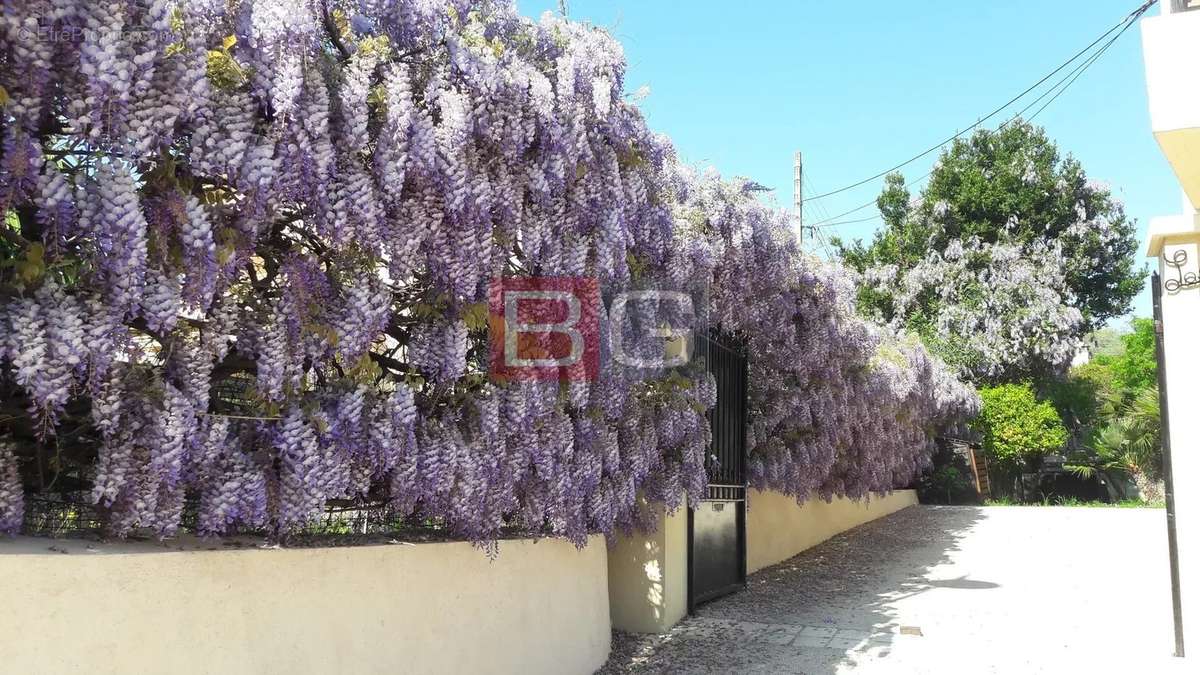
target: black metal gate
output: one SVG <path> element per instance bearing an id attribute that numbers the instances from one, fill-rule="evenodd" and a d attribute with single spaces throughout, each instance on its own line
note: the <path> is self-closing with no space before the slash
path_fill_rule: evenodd
<path id="1" fill-rule="evenodd" d="M 717 404 L 709 413 L 712 435 L 712 443 L 707 464 L 709 483 L 699 507 L 688 514 L 688 611 L 693 611 L 697 605 L 740 589 L 744 586 L 746 577 L 745 494 L 745 452 L 747 365 L 745 354 L 727 339 L 711 336 L 697 340 L 696 356 L 704 359 L 717 384 Z"/>

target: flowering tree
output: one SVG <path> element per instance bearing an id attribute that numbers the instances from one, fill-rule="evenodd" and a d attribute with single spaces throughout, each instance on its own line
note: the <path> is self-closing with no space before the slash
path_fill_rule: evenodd
<path id="1" fill-rule="evenodd" d="M 937 426 L 971 411 L 974 399 L 910 341 L 876 359 L 883 336 L 851 315 L 844 277 L 801 257 L 778 215 L 752 203 L 739 185 L 690 175 L 675 164 L 669 140 L 649 132 L 635 106 L 622 98 L 623 55 L 605 32 L 550 16 L 527 21 L 507 2 L 343 0 L 202 2 L 49 0 L 6 4 L 0 16 L 0 209 L 4 214 L 0 292 L 0 530 L 13 531 L 21 520 L 22 487 L 88 494 L 115 535 L 141 527 L 169 537 L 190 507 L 204 535 L 250 527 L 285 533 L 310 522 L 330 502 L 386 505 L 395 515 L 441 519 L 456 536 L 486 542 L 508 527 L 583 541 L 587 534 L 639 525 L 638 494 L 672 507 L 703 492 L 714 382 L 703 370 L 635 371 L 614 364 L 606 337 L 599 376 L 588 382 L 492 382 L 486 375 L 489 280 L 506 276 L 589 276 L 609 294 L 657 279 L 683 290 L 713 289 L 710 314 L 749 342 L 754 372 L 754 482 L 805 497 L 810 489 L 854 496 L 909 480 Z"/>
<path id="2" fill-rule="evenodd" d="M 935 350 L 975 379 L 1012 381 L 1058 371 L 1070 361 L 1085 334 L 1129 309 L 1144 274 L 1135 268 L 1136 228 L 1107 188 L 1088 180 L 1079 162 L 1061 155 L 1042 130 L 1018 119 L 996 131 L 980 131 L 951 145 L 941 156 L 918 200 L 912 201 L 900 175 L 890 175 L 878 202 L 886 224 L 869 246 L 840 244 L 843 260 L 865 275 L 859 304 L 870 313 L 918 331 Z"/>
<path id="3" fill-rule="evenodd" d="M 957 366 L 978 378 L 1002 378 L 1020 374 L 1044 373 L 1070 361 L 1079 346 L 1085 324 L 1063 272 L 1064 257 L 1060 243 L 990 244 L 975 238 L 966 241 L 952 240 L 944 251 L 933 250 L 903 273 L 894 264 L 869 268 L 863 276 L 867 290 L 887 297 L 896 323 L 918 331 L 933 348 Z"/>

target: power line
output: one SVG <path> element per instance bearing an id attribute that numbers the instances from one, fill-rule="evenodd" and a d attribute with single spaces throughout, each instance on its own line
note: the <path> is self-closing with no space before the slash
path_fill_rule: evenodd
<path id="1" fill-rule="evenodd" d="M 1056 83 L 1024 107 L 1013 117 L 1000 126 L 1000 129 L 1017 120 L 1026 112 L 1052 92 L 1058 91 L 1031 115 L 1026 120 L 1031 121 L 1036 119 L 1041 112 L 1068 88 L 1118 40 L 1124 32 L 1135 23 L 1137 16 L 1135 15 L 1130 17 L 1118 33 L 1111 38 L 1086 60 L 1077 66 Z"/>
<path id="2" fill-rule="evenodd" d="M 814 239 L 816 240 L 826 258 L 831 260 L 834 257 L 827 238 L 824 234 L 824 230 L 819 228 L 815 228 L 812 230 Z"/>
<path id="3" fill-rule="evenodd" d="M 873 215 L 873 216 L 851 220 L 843 221 L 831 222 L 818 226 L 823 228 L 867 222 L 881 218 L 881 215 Z"/>
<path id="4" fill-rule="evenodd" d="M 1053 92 L 1053 96 L 1026 119 L 1032 121 L 1060 96 L 1093 64 L 1115 43 L 1117 39 L 1133 25 L 1141 14 L 1154 4 L 1153 0 L 1128 17 L 1123 24 L 1110 30 L 1107 34 L 1120 27 L 1119 31 L 1093 54 L 1040 95 L 997 128 L 1002 129 L 1020 118 L 1024 113 Z M 808 226 L 814 229 L 870 221 L 880 216 L 876 216 L 848 221 L 830 222 L 877 204 L 877 199 L 868 202 L 830 218 L 825 218 Z M 932 174 L 933 168 L 912 182 L 913 187 Z"/>
<path id="5" fill-rule="evenodd" d="M 1147 0 L 1146 2 L 1092 42 L 1025 90 L 971 125 L 939 143 L 904 161 L 888 169 L 849 185 L 808 198 L 806 201 L 814 201 L 849 190 L 875 180 L 924 157 L 981 125 L 1025 96 L 1085 54 L 1119 28 L 1123 32 L 1131 24 L 1157 2 L 1157 0 Z"/>
<path id="6" fill-rule="evenodd" d="M 830 260 L 833 256 L 827 240 L 818 229 L 804 225 L 805 218 L 799 218 L 799 233 L 802 246 L 809 241 L 815 246 L 820 248 L 821 252 Z M 828 214 L 823 205 L 818 203 L 810 206 L 802 199 L 796 199 L 792 210 L 802 216 L 806 210 L 814 210 L 814 215 L 819 218 L 827 218 Z M 798 178 L 794 180 L 794 189 L 798 198 L 809 190 L 809 184 L 806 172 L 800 171 Z M 803 235 L 806 228 L 812 239 L 805 239 Z"/>
<path id="7" fill-rule="evenodd" d="M 1124 32 L 1133 25 L 1134 20 L 1131 20 L 1128 24 L 1101 49 L 1086 62 L 1083 65 L 1065 85 L 1030 116 L 1030 120 L 1034 119 L 1047 107 L 1072 85 L 1095 61 L 1099 59 Z"/>
<path id="8" fill-rule="evenodd" d="M 804 225 L 806 218 L 801 218 L 800 223 L 800 232 L 803 242 L 803 236 L 806 226 L 814 244 L 821 247 L 825 254 L 829 255 L 828 249 L 819 236 L 819 230 Z M 807 210 L 814 210 L 814 216 L 819 219 L 823 219 L 828 217 L 828 213 L 823 206 L 819 203 L 809 206 L 801 199 L 796 206 L 802 215 Z M 807 193 L 810 189 L 807 176 L 802 173 L 800 186 L 801 194 Z"/>
<path id="9" fill-rule="evenodd" d="M 812 239 L 820 249 L 826 259 L 833 259 L 833 254 L 831 250 L 827 239 L 822 228 L 811 228 Z"/>
<path id="10" fill-rule="evenodd" d="M 817 203 L 810 205 L 802 199 L 798 206 L 803 211 L 813 211 L 814 218 L 822 220 L 827 217 L 827 213 L 821 204 Z M 802 179 L 802 192 L 806 193 L 811 189 L 807 178 L 805 175 Z M 801 222 L 805 222 L 809 218 L 804 218 Z"/>
<path id="11" fill-rule="evenodd" d="M 872 199 L 871 201 L 846 211 L 824 220 L 813 223 L 808 227 L 816 228 L 832 226 L 828 222 L 857 212 L 877 204 L 876 200 Z"/>

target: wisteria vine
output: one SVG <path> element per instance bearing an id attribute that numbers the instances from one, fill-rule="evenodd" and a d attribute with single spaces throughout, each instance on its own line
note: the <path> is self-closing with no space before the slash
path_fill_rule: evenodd
<path id="1" fill-rule="evenodd" d="M 685 173 L 678 218 L 701 244 L 696 253 L 712 270 L 712 315 L 710 320 L 745 339 L 749 360 L 749 482 L 755 487 L 783 492 L 803 500 L 814 493 L 828 499 L 836 495 L 858 498 L 908 483 L 929 461 L 936 435 L 962 433 L 962 422 L 978 413 L 979 397 L 939 360 L 929 354 L 913 335 L 865 322 L 853 313 L 856 280 L 847 270 L 802 254 L 785 215 L 761 206 L 753 195 L 754 185 L 744 180 L 723 181 L 712 171 L 699 175 Z"/>
<path id="2" fill-rule="evenodd" d="M 487 542 L 507 528 L 585 541 L 587 534 L 647 525 L 641 497 L 675 508 L 702 495 L 715 385 L 702 368 L 637 373 L 614 364 L 606 337 L 598 379 L 585 382 L 493 382 L 486 376 L 488 283 L 504 276 L 590 276 L 607 294 L 655 281 L 711 299 L 701 312 L 719 329 L 744 341 L 751 361 L 751 483 L 791 494 L 857 497 L 908 482 L 926 460 L 932 436 L 973 413 L 977 399 L 914 341 L 858 320 L 849 306 L 853 279 L 800 253 L 781 215 L 756 203 L 743 183 L 680 168 L 668 139 L 651 132 L 623 92 L 624 56 L 605 31 L 549 15 L 531 22 L 506 1 L 428 0 L 117 0 L 25 0 L 0 4 L 0 253 L 0 365 L 0 532 L 19 529 L 25 489 L 87 492 L 115 535 L 146 529 L 170 537 L 190 507 L 202 535 L 247 528 L 286 534 L 312 521 L 329 503 L 384 504 L 398 516 L 442 520 L 455 536 Z"/>

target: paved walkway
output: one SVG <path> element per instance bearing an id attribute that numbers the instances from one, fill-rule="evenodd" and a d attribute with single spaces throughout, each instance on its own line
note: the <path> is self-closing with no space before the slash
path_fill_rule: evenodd
<path id="1" fill-rule="evenodd" d="M 708 604 L 665 636 L 614 635 L 613 654 L 602 672 L 673 673 L 1040 673 L 1131 673 L 1188 672 L 1183 661 L 1169 657 L 1173 645 L 1164 512 L 1157 509 L 1038 507 L 913 507 L 839 536 L 792 559 L 752 576 L 747 590 Z"/>

